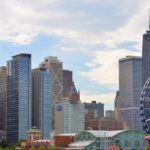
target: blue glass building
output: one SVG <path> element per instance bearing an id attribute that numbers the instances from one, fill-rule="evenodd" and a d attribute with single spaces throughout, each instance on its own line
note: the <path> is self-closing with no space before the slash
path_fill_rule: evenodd
<path id="1" fill-rule="evenodd" d="M 13 56 L 11 60 L 7 62 L 8 71 L 7 72 L 7 139 L 10 144 L 16 144 L 19 140 L 28 138 L 27 137 L 27 131 L 30 129 L 31 125 L 31 55 L 29 54 L 18 54 L 20 55 Z"/>
<path id="2" fill-rule="evenodd" d="M 47 70 L 43 68 L 32 69 L 32 115 L 33 117 L 32 122 L 32 126 L 35 126 L 42 131 L 42 138 L 45 139 L 49 139 L 50 137 L 51 127 L 52 125 L 51 120 L 52 116 L 51 115 L 52 113 L 51 109 L 52 95 L 51 91 L 52 91 L 51 83 L 51 79 L 49 71 L 45 71 Z"/>

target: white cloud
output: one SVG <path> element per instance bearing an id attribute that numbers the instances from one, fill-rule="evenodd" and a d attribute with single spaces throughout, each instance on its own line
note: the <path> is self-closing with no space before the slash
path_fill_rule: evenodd
<path id="1" fill-rule="evenodd" d="M 84 102 L 89 102 L 90 103 L 92 101 L 96 101 L 98 103 L 99 102 L 104 103 L 104 106 L 105 110 L 112 109 L 113 109 L 114 103 L 115 93 L 101 94 L 93 94 L 89 93 L 86 91 L 82 91 L 81 94 L 81 101 Z"/>
<path id="2" fill-rule="evenodd" d="M 28 1 L 30 0 L 22 1 L 15 0 L 13 1 L 6 0 L 0 2 L 0 40 L 10 41 L 19 44 L 23 44 L 31 42 L 39 33 L 41 33 L 58 36 L 64 41 L 69 42 L 73 44 L 83 45 L 83 46 L 104 44 L 110 47 L 110 46 L 115 47 L 116 43 L 125 41 L 133 39 L 137 39 L 137 35 L 143 26 L 146 20 L 143 16 L 146 11 L 145 7 L 147 4 L 148 0 L 135 0 L 131 1 L 121 0 L 116 0 L 116 2 L 108 0 L 104 1 L 99 1 L 95 0 L 93 1 L 89 0 L 79 1 L 80 0 L 75 1 L 63 0 L 64 1 L 56 0 L 44 0 L 42 1 L 38 0 Z M 117 8 L 113 10 L 113 13 L 107 13 L 103 14 L 106 10 L 110 11 L 115 7 Z M 91 3 L 95 3 L 97 5 L 91 5 Z M 129 9 L 130 13 L 126 10 Z M 122 3 L 124 5 L 118 5 Z M 138 12 L 137 15 L 134 13 Z M 134 16 L 131 15 L 133 12 Z M 136 3 L 136 8 L 134 7 Z M 109 9 L 106 7 L 110 7 Z"/>
<path id="3" fill-rule="evenodd" d="M 115 94 L 115 93 L 101 94 L 92 94 L 87 91 L 82 91 L 81 94 L 81 101 L 84 102 L 90 102 L 96 100 L 94 101 L 105 103 L 113 103 L 114 102 Z"/>
<path id="4" fill-rule="evenodd" d="M 22 1 L 16 0 L 11 1 L 9 0 L 0 1 L 0 41 L 4 41 L 13 43 L 18 44 L 30 44 L 38 35 L 43 34 L 59 37 L 61 42 L 54 47 L 60 48 L 64 52 L 70 52 L 68 53 L 77 52 L 84 53 L 84 54 L 92 56 L 93 60 L 84 64 L 91 69 L 87 72 L 80 72 L 81 75 L 94 82 L 101 85 L 111 88 L 117 89 L 118 81 L 118 59 L 127 55 L 140 55 L 140 52 L 132 52 L 128 50 L 118 48 L 118 44 L 133 41 L 138 43 L 133 48 L 141 49 L 142 34 L 144 33 L 147 25 L 148 15 L 148 11 L 147 7 L 150 0 L 134 0 L 130 1 L 122 0 L 75 0 L 27 0 Z M 107 94 L 102 98 L 107 99 L 113 99 L 113 94 Z M 95 98 L 99 95 L 91 95 L 91 97 Z M 83 95 L 84 99 L 86 95 Z"/>
<path id="5" fill-rule="evenodd" d="M 90 66 L 91 67 L 89 71 L 85 72 L 84 71 L 80 71 L 80 75 L 87 78 L 87 79 L 92 81 L 99 85 L 101 85 L 109 88 L 116 89 L 118 88 L 118 60 L 127 56 L 128 55 L 139 55 L 140 57 L 140 52 L 134 52 L 121 49 L 115 49 L 117 50 L 107 51 L 99 51 L 95 52 L 95 56 L 93 60 L 90 62 L 88 62 L 88 66 Z"/>

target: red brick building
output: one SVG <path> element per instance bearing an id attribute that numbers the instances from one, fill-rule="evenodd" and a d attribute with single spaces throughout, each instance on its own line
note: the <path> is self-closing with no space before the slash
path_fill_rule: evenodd
<path id="1" fill-rule="evenodd" d="M 68 147 L 69 144 L 74 142 L 74 138 L 76 134 L 72 133 L 74 134 L 63 134 L 55 135 L 54 138 L 55 144 L 54 142 L 55 147 L 64 147 L 62 148 Z"/>

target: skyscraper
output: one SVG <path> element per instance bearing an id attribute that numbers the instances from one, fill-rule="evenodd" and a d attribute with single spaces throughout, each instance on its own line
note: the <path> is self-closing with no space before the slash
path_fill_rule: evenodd
<path id="1" fill-rule="evenodd" d="M 143 36 L 143 42 L 142 57 L 142 85 L 144 85 L 144 84 L 148 78 L 149 76 L 150 78 L 150 30 L 148 30 Z M 150 97 L 150 92 L 148 93 L 149 95 Z"/>
<path id="2" fill-rule="evenodd" d="M 72 71 L 68 70 L 63 70 L 63 96 L 66 97 L 68 96 L 68 94 L 70 91 L 72 84 L 73 81 L 72 76 Z"/>
<path id="3" fill-rule="evenodd" d="M 32 122 L 32 126 L 35 126 L 42 131 L 42 138 L 44 139 L 48 139 L 50 138 L 51 126 L 52 126 L 51 119 L 52 118 L 51 113 L 52 115 L 51 108 L 51 104 L 52 100 L 51 95 L 51 83 L 50 85 L 51 80 L 50 73 L 43 68 L 32 69 Z"/>
<path id="4" fill-rule="evenodd" d="M 5 67 L 0 67 L 0 130 L 6 131 L 7 122 L 5 121 L 7 120 L 6 111 L 7 110 L 6 108 L 7 104 L 6 106 L 7 102 L 7 75 L 6 71 L 7 73 L 7 68 Z"/>
<path id="5" fill-rule="evenodd" d="M 13 56 L 11 60 L 7 62 L 7 66 L 8 70 L 7 74 L 8 78 L 7 85 L 7 138 L 9 143 L 11 144 L 15 144 L 21 139 L 26 139 L 27 137 L 27 131 L 30 129 L 31 125 L 31 55 L 29 54 L 18 54 L 20 55 Z"/>
<path id="6" fill-rule="evenodd" d="M 49 71 L 51 76 L 52 92 L 52 101 L 55 102 L 61 102 L 59 101 L 63 100 L 63 63 L 58 60 L 57 57 L 48 57 L 40 64 L 40 68 L 45 68 Z"/>
<path id="7" fill-rule="evenodd" d="M 140 108 L 139 110 L 140 102 L 140 95 L 142 87 L 142 61 L 141 57 L 131 56 L 126 56 L 128 57 L 119 60 L 119 98 L 117 101 L 118 112 L 117 117 L 118 117 L 117 119 L 121 120 L 127 123 L 127 126 L 131 129 L 133 129 L 142 130 L 142 126 L 140 116 Z"/>

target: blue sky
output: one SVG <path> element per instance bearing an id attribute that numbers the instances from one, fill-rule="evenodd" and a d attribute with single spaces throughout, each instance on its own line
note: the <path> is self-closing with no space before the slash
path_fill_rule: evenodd
<path id="1" fill-rule="evenodd" d="M 49 56 L 57 56 L 64 64 L 64 69 L 69 69 L 73 71 L 75 83 L 77 87 L 81 92 L 81 100 L 88 102 L 94 100 L 105 103 L 105 109 L 113 109 L 113 103 L 117 89 L 118 91 L 118 59 L 126 56 L 127 55 L 136 55 L 141 56 L 142 34 L 148 29 L 148 12 L 149 0 L 134 0 L 130 1 L 122 0 L 49 0 L 28 0 L 24 1 L 16 0 L 6 0 L 0 2 L 0 66 L 5 65 L 7 60 L 11 59 L 11 56 L 20 53 L 32 53 L 32 68 L 38 67 L 39 63 L 43 61 L 44 57 Z"/>

